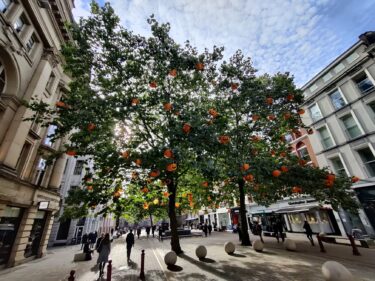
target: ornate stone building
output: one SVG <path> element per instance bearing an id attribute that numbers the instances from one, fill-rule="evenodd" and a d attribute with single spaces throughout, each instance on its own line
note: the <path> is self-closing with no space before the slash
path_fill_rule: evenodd
<path id="1" fill-rule="evenodd" d="M 69 79 L 63 72 L 62 61 L 59 51 L 63 43 L 71 39 L 63 23 L 73 21 L 72 10 L 74 4 L 72 0 L 0 0 L 0 161 L 0 267 L 16 265 L 37 257 L 41 257 L 45 253 L 54 215 L 59 208 L 60 203 L 59 188 L 66 160 L 65 155 L 51 164 L 47 163 L 46 156 L 60 147 L 61 141 L 52 142 L 49 136 L 54 130 L 53 126 L 48 128 L 42 127 L 31 121 L 23 121 L 34 114 L 21 104 L 23 100 L 27 102 L 32 98 L 44 101 L 53 105 L 66 92 Z"/>

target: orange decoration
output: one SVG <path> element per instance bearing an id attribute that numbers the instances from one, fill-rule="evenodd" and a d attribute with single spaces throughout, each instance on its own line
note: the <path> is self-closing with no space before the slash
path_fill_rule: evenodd
<path id="1" fill-rule="evenodd" d="M 284 119 L 287 120 L 291 118 L 291 113 L 290 112 L 286 112 L 285 114 L 284 112 Z"/>
<path id="2" fill-rule="evenodd" d="M 281 171 L 279 170 L 274 170 L 272 173 L 273 176 L 275 177 L 279 177 L 281 175 Z"/>
<path id="3" fill-rule="evenodd" d="M 151 177 L 158 177 L 160 175 L 160 171 L 158 170 L 154 170 L 150 172 L 149 175 Z"/>
<path id="4" fill-rule="evenodd" d="M 94 190 L 93 189 L 93 186 L 87 186 L 87 190 L 90 191 Z"/>
<path id="5" fill-rule="evenodd" d="M 184 124 L 182 129 L 185 134 L 186 134 L 190 133 L 191 129 L 192 128 L 190 124 L 186 123 Z"/>
<path id="6" fill-rule="evenodd" d="M 168 172 L 174 172 L 177 168 L 177 164 L 175 163 L 172 163 L 168 164 L 166 168 Z"/>
<path id="7" fill-rule="evenodd" d="M 142 162 L 142 160 L 141 159 L 137 159 L 136 158 L 135 163 L 137 166 L 141 166 Z"/>
<path id="8" fill-rule="evenodd" d="M 287 153 L 283 151 L 283 152 L 280 153 L 280 157 L 286 157 L 287 155 Z"/>
<path id="9" fill-rule="evenodd" d="M 70 156 L 76 156 L 77 152 L 76 154 L 76 151 L 72 150 L 68 150 L 67 152 L 66 150 L 66 154 Z"/>
<path id="10" fill-rule="evenodd" d="M 89 132 L 93 131 L 96 127 L 97 126 L 93 123 L 89 123 L 87 127 L 87 129 Z"/>
<path id="11" fill-rule="evenodd" d="M 273 98 L 269 97 L 266 99 L 266 103 L 269 105 L 272 105 L 273 103 Z"/>
<path id="12" fill-rule="evenodd" d="M 205 181 L 201 183 L 202 186 L 207 188 L 209 185 L 210 184 L 206 181 Z"/>
<path id="13" fill-rule="evenodd" d="M 208 109 L 210 110 L 208 111 L 210 115 L 214 118 L 216 118 L 218 115 L 218 113 L 215 109 L 211 108 L 212 109 Z"/>
<path id="14" fill-rule="evenodd" d="M 179 208 L 180 207 L 180 203 L 176 202 L 175 205 L 176 208 Z"/>
<path id="15" fill-rule="evenodd" d="M 151 81 L 153 82 L 150 82 L 149 86 L 152 88 L 156 88 L 157 86 L 157 85 L 156 81 Z"/>
<path id="16" fill-rule="evenodd" d="M 282 172 L 288 172 L 288 168 L 285 166 L 281 166 L 281 168 L 280 168 Z"/>
<path id="17" fill-rule="evenodd" d="M 252 135 L 254 136 L 251 136 L 251 140 L 255 142 L 257 142 L 261 140 L 261 137 L 256 135 Z"/>
<path id="18" fill-rule="evenodd" d="M 355 176 L 354 175 L 351 179 L 352 183 L 355 183 L 359 181 L 361 179 L 359 177 Z"/>
<path id="19" fill-rule="evenodd" d="M 255 121 L 259 120 L 260 118 L 260 116 L 256 114 L 253 114 L 252 116 L 252 120 Z"/>
<path id="20" fill-rule="evenodd" d="M 232 83 L 231 85 L 231 89 L 234 91 L 238 89 L 238 84 L 236 83 Z"/>
<path id="21" fill-rule="evenodd" d="M 126 159 L 128 159 L 130 155 L 130 151 L 126 150 L 128 151 L 124 151 L 122 154 L 122 157 Z"/>
<path id="22" fill-rule="evenodd" d="M 138 98 L 133 98 L 131 101 L 131 105 L 134 106 L 138 105 L 140 102 Z"/>
<path id="23" fill-rule="evenodd" d="M 173 107 L 171 103 L 164 103 L 163 106 L 165 111 L 170 111 L 172 108 Z"/>
<path id="24" fill-rule="evenodd" d="M 294 100 L 294 95 L 292 94 L 288 94 L 287 96 L 287 100 L 290 101 Z"/>
<path id="25" fill-rule="evenodd" d="M 275 115 L 271 114 L 272 115 L 268 115 L 267 118 L 268 120 L 272 121 L 276 119 Z"/>
<path id="26" fill-rule="evenodd" d="M 55 106 L 56 104 L 56 107 L 65 108 L 67 107 L 65 103 L 61 101 L 57 101 L 59 102 L 56 102 Z"/>
<path id="27" fill-rule="evenodd" d="M 296 186 L 292 188 L 292 193 L 302 193 L 302 189 L 303 188 Z"/>
<path id="28" fill-rule="evenodd" d="M 222 144 L 228 144 L 230 141 L 230 137 L 226 135 L 223 135 L 219 137 L 219 142 Z"/>
<path id="29" fill-rule="evenodd" d="M 335 179 L 335 175 L 333 174 L 328 174 L 326 179 L 330 181 L 334 181 Z"/>
<path id="30" fill-rule="evenodd" d="M 167 192 L 163 192 L 163 196 L 166 198 L 168 198 L 169 197 L 169 193 Z"/>
<path id="31" fill-rule="evenodd" d="M 242 178 L 246 181 L 253 181 L 254 180 L 254 176 L 252 174 L 248 174 Z"/>
<path id="32" fill-rule="evenodd" d="M 303 159 L 299 159 L 298 163 L 300 163 L 298 164 L 302 166 L 306 165 L 306 161 Z"/>
<path id="33" fill-rule="evenodd" d="M 149 191 L 150 190 L 146 187 L 145 187 L 140 190 L 144 193 L 148 193 Z"/>
<path id="34" fill-rule="evenodd" d="M 299 109 L 298 112 L 299 115 L 303 115 L 305 112 L 305 110 L 303 109 Z"/>
<path id="35" fill-rule="evenodd" d="M 194 203 L 192 202 L 190 202 L 189 205 L 192 209 L 194 207 Z"/>
<path id="36" fill-rule="evenodd" d="M 176 77 L 177 75 L 177 70 L 175 69 L 173 69 L 169 71 L 169 75 L 173 77 Z"/>
<path id="37" fill-rule="evenodd" d="M 119 198 L 121 195 L 119 191 L 117 191 L 112 195 L 116 198 Z"/>
<path id="38" fill-rule="evenodd" d="M 328 180 L 329 179 L 325 180 L 325 186 L 330 187 L 332 187 L 334 185 L 334 181 Z"/>
<path id="39" fill-rule="evenodd" d="M 158 205 L 159 204 L 159 200 L 158 199 L 154 199 L 153 202 L 154 205 Z"/>
<path id="40" fill-rule="evenodd" d="M 274 150 L 271 150 L 270 153 L 272 157 L 275 157 L 276 153 Z"/>
<path id="41" fill-rule="evenodd" d="M 250 167 L 250 165 L 246 163 L 244 163 L 241 168 L 242 171 L 245 171 L 249 169 Z"/>
<path id="42" fill-rule="evenodd" d="M 173 152 L 171 149 L 166 149 L 164 152 L 164 157 L 167 158 L 173 158 L 174 157 Z"/>
<path id="43" fill-rule="evenodd" d="M 196 70 L 201 71 L 205 70 L 204 69 L 204 64 L 200 62 L 195 65 Z"/>
<path id="44" fill-rule="evenodd" d="M 149 205 L 146 201 L 143 205 L 143 209 L 148 210 L 149 209 Z"/>

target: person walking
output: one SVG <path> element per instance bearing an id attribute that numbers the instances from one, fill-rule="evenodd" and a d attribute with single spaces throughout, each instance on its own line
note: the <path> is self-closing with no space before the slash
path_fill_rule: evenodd
<path id="1" fill-rule="evenodd" d="M 152 229 L 152 233 L 153 239 L 155 237 L 154 234 L 156 229 L 156 225 L 153 225 L 151 231 Z"/>
<path id="2" fill-rule="evenodd" d="M 96 248 L 97 252 L 99 252 L 98 248 L 99 248 L 101 242 L 104 238 L 104 234 L 102 232 L 101 236 L 96 240 L 95 250 Z"/>
<path id="3" fill-rule="evenodd" d="M 277 235 L 281 237 L 283 243 L 285 240 L 285 239 L 283 231 L 283 224 L 281 219 L 279 219 L 281 218 L 277 219 L 276 223 L 277 231 Z"/>
<path id="4" fill-rule="evenodd" d="M 212 226 L 213 225 L 209 224 L 208 224 L 207 228 L 208 226 L 208 232 L 210 236 L 212 231 Z"/>
<path id="5" fill-rule="evenodd" d="M 206 238 L 207 236 L 208 228 L 207 223 L 205 223 L 202 228 L 205 235 Z"/>
<path id="6" fill-rule="evenodd" d="M 262 237 L 262 227 L 260 223 L 256 221 L 255 220 L 253 228 L 254 230 L 254 235 L 258 235 L 259 236 L 262 243 L 264 243 L 264 241 Z"/>
<path id="7" fill-rule="evenodd" d="M 159 237 L 159 241 L 162 241 L 162 236 L 163 230 L 161 226 L 159 226 L 158 231 Z"/>
<path id="8" fill-rule="evenodd" d="M 148 239 L 149 237 L 150 231 L 150 227 L 148 226 L 146 226 L 146 233 Z"/>
<path id="9" fill-rule="evenodd" d="M 126 239 L 127 255 L 127 260 L 128 264 L 130 262 L 130 258 L 131 250 L 134 245 L 135 241 L 134 237 L 133 230 L 130 230 L 130 231 L 127 236 Z"/>
<path id="10" fill-rule="evenodd" d="M 140 239 L 141 229 L 141 227 L 138 227 L 137 229 L 137 233 L 138 239 Z"/>
<path id="11" fill-rule="evenodd" d="M 88 241 L 84 244 L 83 253 L 85 253 L 85 261 L 88 261 L 92 259 L 92 253 L 93 251 L 91 249 L 90 242 Z"/>
<path id="12" fill-rule="evenodd" d="M 87 243 L 88 239 L 88 234 L 86 233 L 82 236 L 81 245 L 81 251 L 86 243 Z"/>
<path id="13" fill-rule="evenodd" d="M 94 238 L 94 233 L 92 232 L 91 231 L 88 235 L 87 243 L 88 242 L 91 248 L 91 243 L 94 243 L 92 242 Z"/>
<path id="14" fill-rule="evenodd" d="M 98 266 L 99 264 L 99 277 L 103 276 L 104 275 L 104 271 L 105 265 L 108 261 L 109 255 L 111 251 L 111 248 L 110 243 L 111 245 L 110 238 L 110 234 L 108 233 L 106 233 L 103 239 L 102 239 L 98 248 L 99 255 L 97 261 Z"/>
<path id="15" fill-rule="evenodd" d="M 97 231 L 95 231 L 92 238 L 91 245 L 90 244 L 91 248 L 94 248 L 96 242 L 98 237 L 98 235 Z"/>
<path id="16" fill-rule="evenodd" d="M 311 227 L 307 221 L 306 219 L 304 222 L 303 228 L 305 229 L 305 230 L 307 237 L 310 241 L 311 245 L 314 246 L 314 241 L 312 235 L 313 233 Z"/>

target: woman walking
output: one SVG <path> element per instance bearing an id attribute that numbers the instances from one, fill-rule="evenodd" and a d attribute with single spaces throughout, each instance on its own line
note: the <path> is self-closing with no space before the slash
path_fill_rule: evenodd
<path id="1" fill-rule="evenodd" d="M 98 263 L 100 272 L 99 273 L 99 277 L 103 276 L 104 272 L 104 269 L 105 265 L 108 261 L 109 255 L 111 250 L 110 243 L 110 237 L 109 233 L 106 233 L 98 248 L 99 256 L 97 262 Z"/>

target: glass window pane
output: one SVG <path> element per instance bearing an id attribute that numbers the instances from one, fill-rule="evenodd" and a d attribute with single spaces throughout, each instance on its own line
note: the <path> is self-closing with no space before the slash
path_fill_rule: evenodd
<path id="1" fill-rule="evenodd" d="M 25 23 L 23 19 L 23 16 L 21 16 L 15 21 L 14 26 L 15 30 L 18 32 L 20 32 L 22 29 Z"/>
<path id="2" fill-rule="evenodd" d="M 362 161 L 366 171 L 367 171 L 368 175 L 372 177 L 375 176 L 375 157 L 370 148 L 368 147 L 358 150 L 358 152 Z"/>
<path id="3" fill-rule="evenodd" d="M 46 138 L 45 136 L 44 144 L 48 146 L 52 146 L 53 143 L 52 138 L 55 133 L 55 132 L 57 128 L 58 127 L 54 125 L 50 125 L 48 128 Z"/>
<path id="4" fill-rule="evenodd" d="M 348 134 L 352 139 L 361 135 L 361 132 L 356 122 L 351 114 L 341 118 L 341 119 L 345 127 Z"/>
<path id="5" fill-rule="evenodd" d="M 338 157 L 332 159 L 331 160 L 335 173 L 339 174 L 346 175 L 346 172 L 343 164 L 340 158 Z"/>
<path id="6" fill-rule="evenodd" d="M 317 104 L 314 105 L 309 108 L 309 109 L 311 117 L 314 120 L 312 121 L 316 121 L 322 118 L 321 112 L 320 111 L 317 105 Z"/>
<path id="7" fill-rule="evenodd" d="M 326 148 L 328 148 L 334 145 L 333 142 L 332 138 L 330 136 L 328 131 L 326 127 L 321 127 L 323 128 L 318 129 L 321 139 L 323 147 Z"/>
<path id="8" fill-rule="evenodd" d="M 337 90 L 331 94 L 330 95 L 331 100 L 333 105 L 335 109 L 339 109 L 346 105 L 346 104 L 339 90 Z"/>
<path id="9" fill-rule="evenodd" d="M 356 79 L 357 86 L 359 89 L 361 93 L 365 93 L 369 91 L 374 88 L 374 86 L 370 79 L 369 79 L 365 73 L 364 72 L 361 76 Z"/>
<path id="10" fill-rule="evenodd" d="M 0 11 L 4 13 L 7 9 L 9 6 L 11 1 L 9 0 L 0 0 Z"/>
<path id="11" fill-rule="evenodd" d="M 375 102 L 373 102 L 369 104 L 370 107 L 375 114 Z"/>

